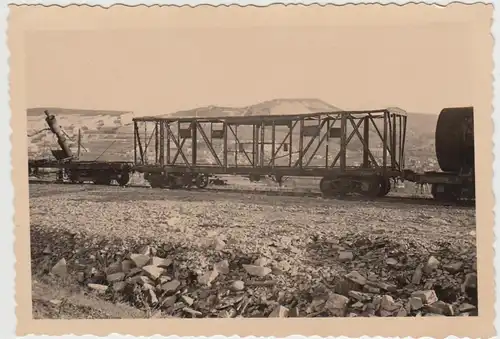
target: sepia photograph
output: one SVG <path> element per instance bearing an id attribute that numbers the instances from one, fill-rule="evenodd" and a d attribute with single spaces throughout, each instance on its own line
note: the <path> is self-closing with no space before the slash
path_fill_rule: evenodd
<path id="1" fill-rule="evenodd" d="M 482 286 L 493 286 L 492 147 L 492 39 L 490 32 L 492 5 L 451 5 L 440 8 L 426 5 L 390 6 L 283 6 L 226 8 L 132 7 L 97 8 L 22 6 L 13 9 L 10 20 L 19 39 L 11 44 L 13 76 L 24 79 L 13 87 L 13 114 L 19 115 L 17 178 L 23 182 L 16 215 L 27 211 L 16 237 L 17 246 L 26 246 L 25 296 L 31 320 L 136 320 L 285 318 L 290 325 L 309 318 L 355 318 L 354 327 L 367 325 L 367 318 L 413 319 L 415 328 L 429 326 L 415 323 L 431 317 L 484 320 L 484 332 L 493 328 L 491 292 Z M 449 321 L 442 331 L 454 331 Z M 81 327 L 90 331 L 93 323 Z"/>

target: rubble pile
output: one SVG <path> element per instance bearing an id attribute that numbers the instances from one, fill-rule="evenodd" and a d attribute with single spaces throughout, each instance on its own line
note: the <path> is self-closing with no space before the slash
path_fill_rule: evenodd
<path id="1" fill-rule="evenodd" d="M 190 242 L 161 244 L 150 239 L 128 244 L 122 239 L 99 239 L 80 233 L 46 233 L 32 226 L 32 271 L 45 273 L 61 277 L 75 277 L 78 283 L 88 291 L 108 300 L 126 302 L 146 311 L 153 317 L 319 317 L 470 316 L 477 315 L 477 279 L 474 241 L 465 239 L 459 241 L 404 239 L 386 234 L 351 233 L 335 238 L 328 236 L 311 236 L 300 258 L 285 260 L 245 251 L 245 246 L 229 247 L 222 237 L 211 238 L 202 255 Z M 310 258 L 322 258 L 315 262 Z"/>

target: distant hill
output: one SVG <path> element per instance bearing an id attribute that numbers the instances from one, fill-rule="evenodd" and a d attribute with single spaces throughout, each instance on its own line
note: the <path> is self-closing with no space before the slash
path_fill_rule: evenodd
<path id="1" fill-rule="evenodd" d="M 53 107 L 29 108 L 27 113 L 29 142 L 28 151 L 29 157 L 45 157 L 50 156 L 50 149 L 58 148 L 55 138 L 49 131 L 40 131 L 46 128 L 43 111 L 46 109 L 55 114 L 59 122 L 72 141 L 71 146 L 76 153 L 78 128 L 82 133 L 82 145 L 86 149 L 82 149 L 81 159 L 92 160 L 98 158 L 102 160 L 133 160 L 133 148 L 132 117 L 137 116 L 133 112 L 102 110 L 92 110 L 70 109 Z M 158 117 L 204 117 L 227 116 L 276 115 L 282 115 L 334 111 L 341 111 L 341 109 L 318 99 L 274 99 L 244 107 L 233 107 L 207 106 L 160 115 Z M 406 142 L 406 152 L 407 158 L 411 163 L 421 161 L 435 164 L 434 147 L 434 132 L 438 114 L 430 114 L 408 113 L 408 118 Z M 353 144 L 348 147 L 358 154 L 358 142 Z M 245 136 L 251 139 L 251 133 Z"/>
<path id="2" fill-rule="evenodd" d="M 230 107 L 210 106 L 200 107 L 195 109 L 180 111 L 170 114 L 165 115 L 163 116 L 184 117 L 199 117 L 234 116 L 274 115 L 284 115 L 333 111 L 338 111 L 342 110 L 319 99 L 272 99 L 274 100 L 265 101 L 254 105 L 243 107 Z"/>

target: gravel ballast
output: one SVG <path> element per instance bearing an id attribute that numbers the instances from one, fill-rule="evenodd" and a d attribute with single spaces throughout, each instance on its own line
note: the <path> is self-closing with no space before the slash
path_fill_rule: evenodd
<path id="1" fill-rule="evenodd" d="M 477 290 L 475 232 L 475 209 L 467 207 L 426 206 L 383 202 L 326 200 L 319 198 L 282 197 L 219 192 L 194 192 L 133 188 L 63 185 L 30 185 L 31 246 L 33 271 L 56 276 L 74 277 L 75 283 L 108 300 L 126 302 L 156 317 L 277 317 L 370 316 L 472 316 L 477 314 Z"/>

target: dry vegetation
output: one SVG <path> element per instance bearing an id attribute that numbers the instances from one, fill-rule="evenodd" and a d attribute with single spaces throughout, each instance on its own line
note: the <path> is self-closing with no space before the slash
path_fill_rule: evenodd
<path id="1" fill-rule="evenodd" d="M 33 316 L 39 318 L 226 317 L 276 317 L 477 315 L 475 212 L 474 208 L 329 200 L 307 197 L 248 195 L 226 191 L 173 191 L 134 187 L 125 188 L 84 185 L 30 185 L 31 248 L 33 280 Z M 78 127 L 85 129 L 83 145 L 91 151 L 86 156 L 95 158 L 117 137 L 118 151 L 110 152 L 125 157 L 124 148 L 133 146 L 130 131 L 131 112 L 53 111 L 69 135 L 76 135 Z M 283 114 L 337 109 L 318 100 L 276 100 L 245 108 L 207 107 L 175 114 L 184 116 L 203 115 Z M 407 140 L 409 156 L 430 167 L 433 163 L 433 128 L 437 115 L 410 114 Z M 28 113 L 30 132 L 45 128 L 42 108 Z M 31 141 L 32 154 L 41 154 L 44 142 L 53 138 L 47 135 Z"/>

